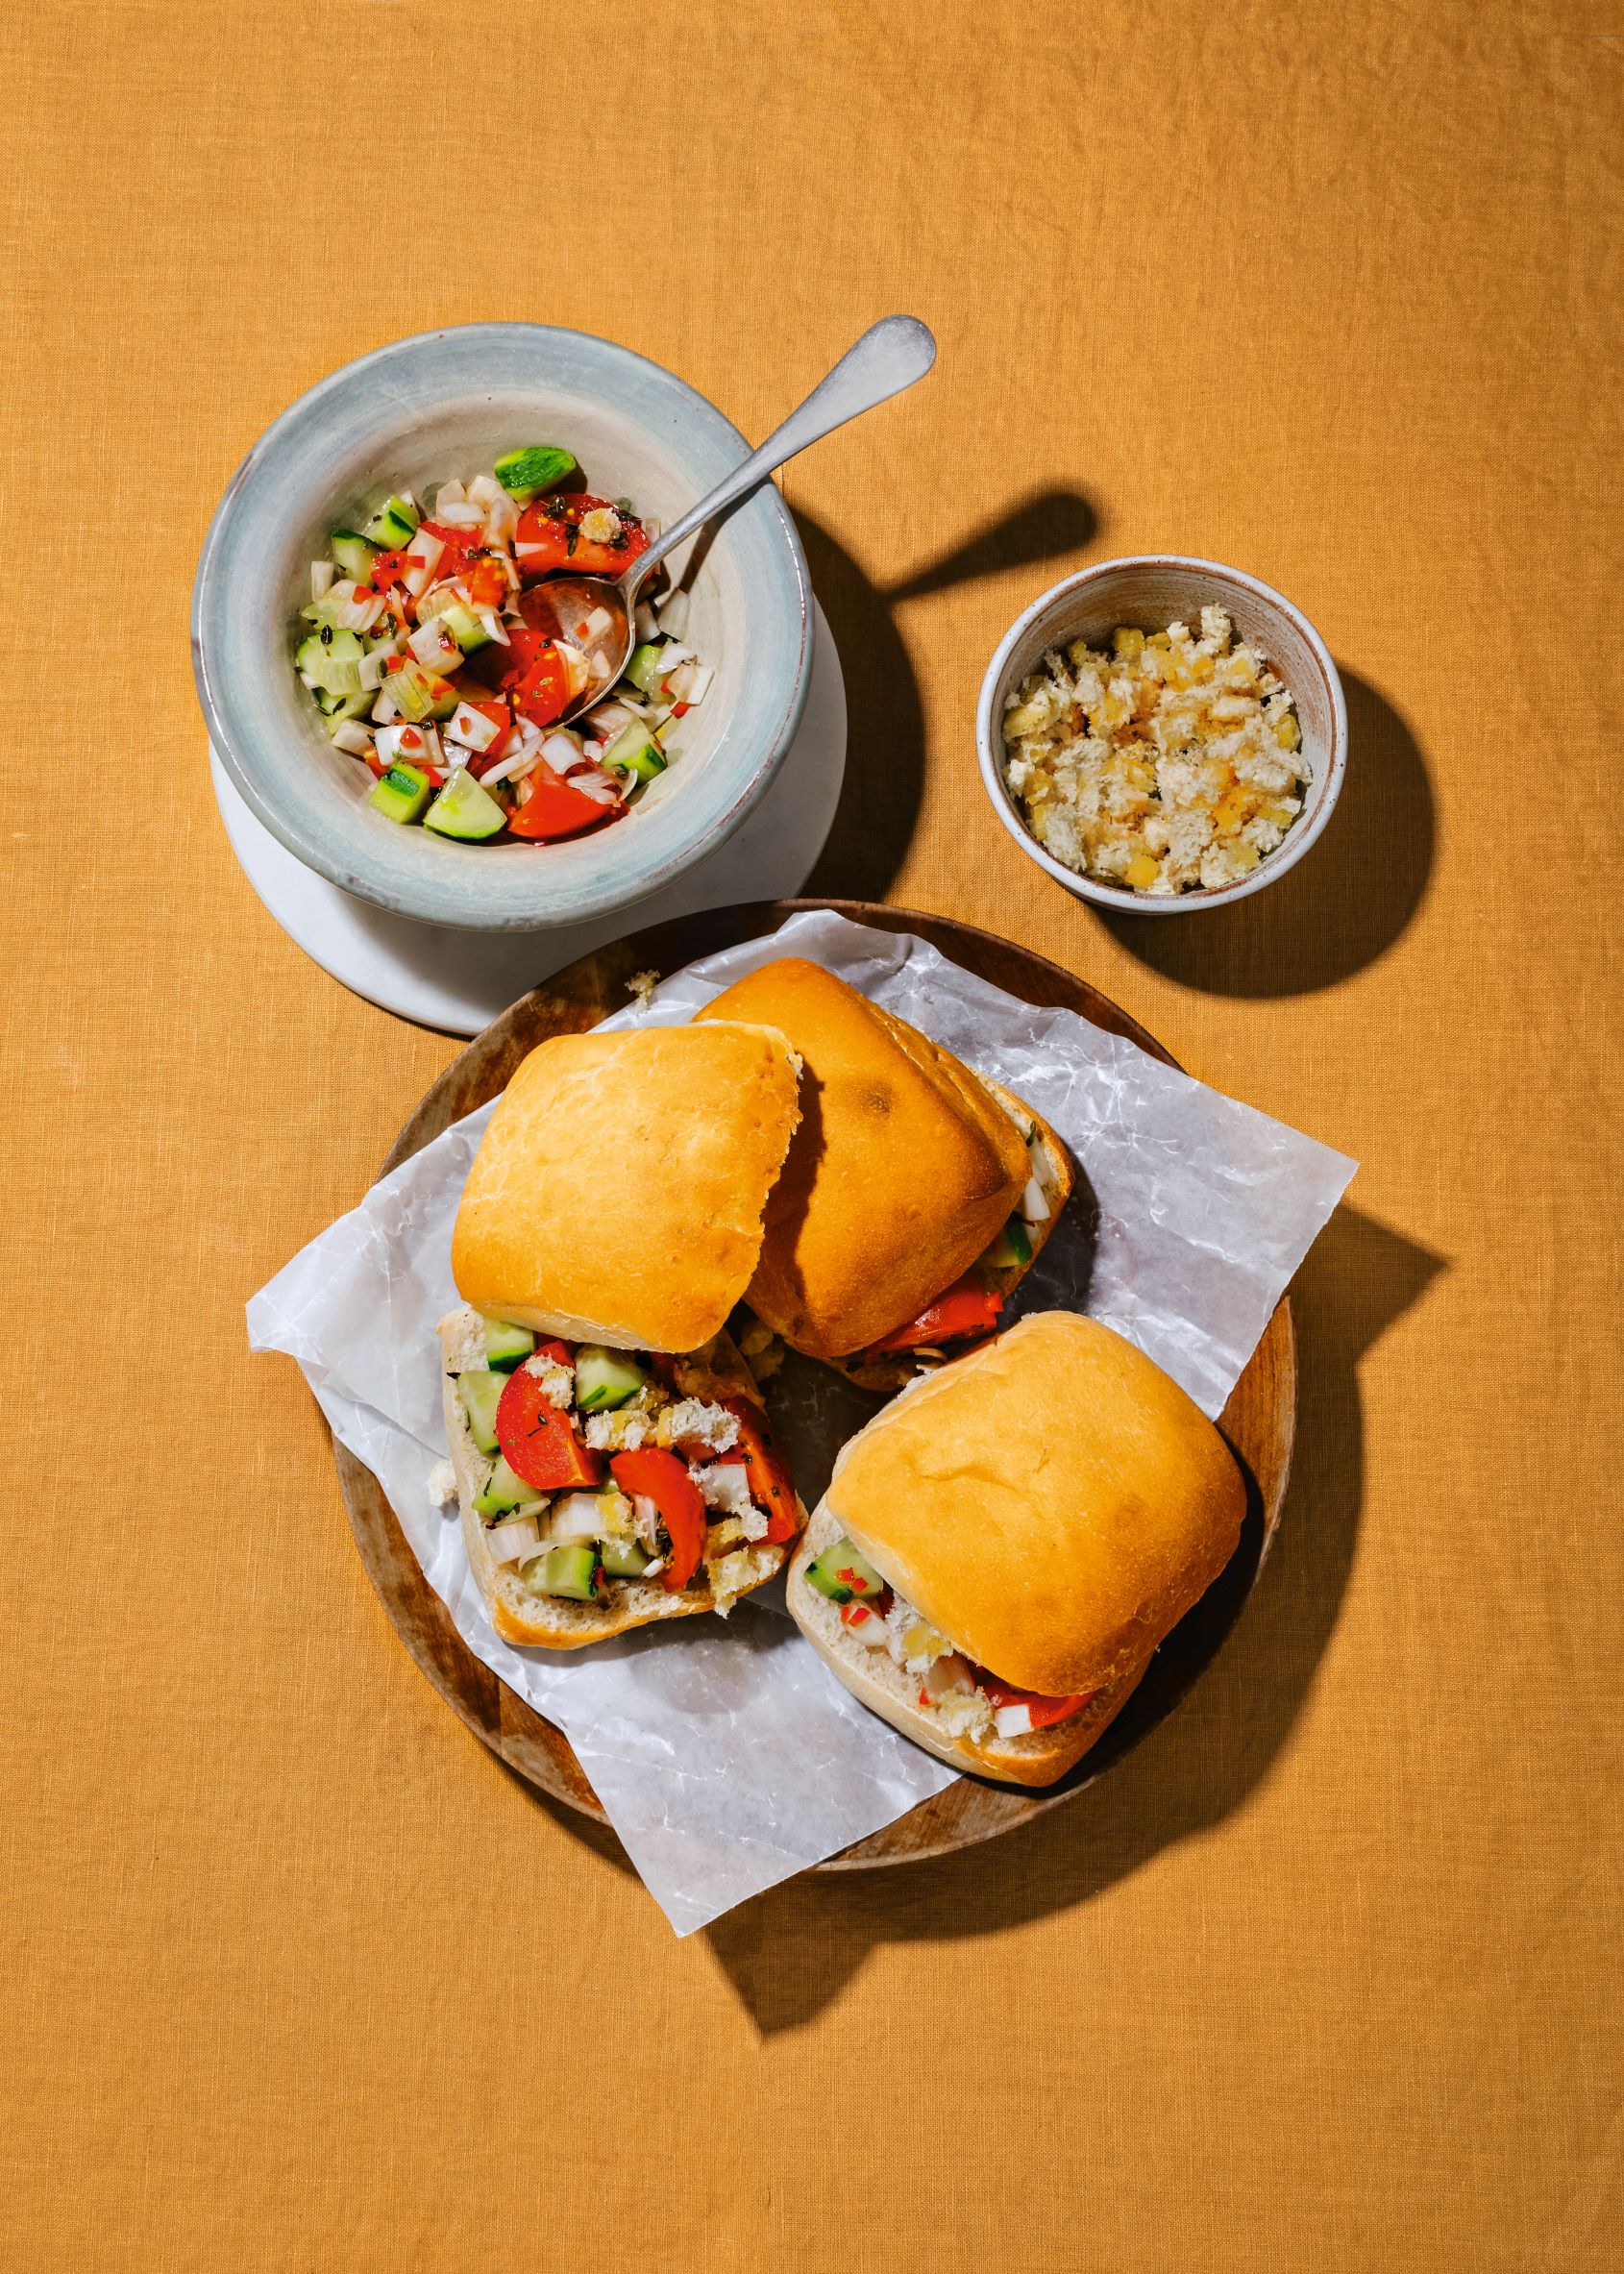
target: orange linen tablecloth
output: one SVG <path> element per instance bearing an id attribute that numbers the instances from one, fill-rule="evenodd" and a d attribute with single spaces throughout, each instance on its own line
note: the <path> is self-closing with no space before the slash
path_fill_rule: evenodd
<path id="1" fill-rule="evenodd" d="M 0 2263 L 30 2271 L 895 2268 L 897 2274 L 1615 2268 L 1620 2264 L 1621 1554 L 1616 1252 L 1620 99 L 1624 21 L 1610 6 L 1484 5 L 753 7 L 67 0 L 4 11 L 4 430 L 7 1388 Z M 1021 939 L 1102 985 L 1206 1078 L 1363 1159 L 1353 1197 L 1301 1273 L 1302 1435 L 1279 1548 L 1242 1632 L 1183 1711 L 1097 1790 L 1024 1836 L 903 1873 L 794 1885 L 682 1944 L 603 1843 L 537 1804 L 441 1707 L 394 1637 L 350 1545 L 323 1429 L 292 1365 L 248 1357 L 242 1300 L 366 1185 L 400 1121 L 455 1047 L 347 996 L 283 939 L 235 869 L 215 812 L 185 653 L 189 577 L 212 504 L 265 423 L 329 368 L 399 334 L 480 317 L 550 319 L 625 339 L 761 433 L 870 319 L 899 307 L 934 325 L 942 358 L 923 387 L 794 465 L 785 482 L 848 673 L 852 764 L 819 887 L 945 910 Z M 1107 925 L 1026 865 L 988 810 L 972 766 L 972 706 L 987 655 L 1020 605 L 1084 559 L 1158 546 L 1231 560 L 1283 587 L 1319 625 L 1346 673 L 1353 745 L 1342 812 L 1289 882 L 1225 915 Z"/>

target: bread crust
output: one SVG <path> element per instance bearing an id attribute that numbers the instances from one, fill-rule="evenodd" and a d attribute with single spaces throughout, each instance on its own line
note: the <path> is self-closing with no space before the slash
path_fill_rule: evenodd
<path id="1" fill-rule="evenodd" d="M 1109 1690 L 1141 1665 L 1224 1567 L 1238 1544 L 1245 1501 L 1243 1476 L 1218 1431 L 1181 1389 L 1135 1347 L 1094 1320 L 1051 1311 L 1024 1319 L 984 1347 L 946 1366 L 893 1402 L 841 1450 L 824 1502 L 853 1542 L 923 1618 L 972 1659 L 1015 1686 L 1051 1696 Z"/>
<path id="2" fill-rule="evenodd" d="M 752 1310 L 792 1347 L 816 1357 L 833 1359 L 864 1348 L 919 1312 L 981 1254 L 1016 1207 L 1030 1169 L 1020 1133 L 978 1077 L 917 1029 L 881 1009 L 820 966 L 800 958 L 781 958 L 744 977 L 699 1013 L 696 1020 L 759 1020 L 782 1031 L 803 1064 L 802 1118 L 766 1208 L 764 1244 L 746 1296 Z"/>
<path id="3" fill-rule="evenodd" d="M 456 1481 L 462 1534 L 471 1569 L 496 1632 L 509 1644 L 568 1651 L 641 1626 L 710 1611 L 717 1608 L 707 1568 L 687 1590 L 669 1594 L 655 1582 L 614 1580 L 603 1605 L 531 1595 L 519 1581 L 515 1568 L 499 1564 L 490 1552 L 484 1524 L 473 1504 L 489 1463 L 474 1443 L 452 1367 L 462 1355 L 463 1314 L 454 1312 L 438 1323 L 442 1351 L 442 1407 L 450 1455 Z M 759 1405 L 759 1392 L 741 1354 L 725 1332 L 704 1354 L 689 1359 L 690 1378 L 682 1383 L 683 1394 L 744 1397 Z M 749 1583 L 735 1592 L 735 1599 L 753 1591 L 782 1567 L 794 1545 L 760 1543 L 743 1548 L 750 1559 Z M 798 1496 L 798 1513 L 803 1525 L 806 1513 Z"/>
<path id="4" fill-rule="evenodd" d="M 987 1274 L 991 1282 L 998 1287 L 1008 1304 L 1055 1228 L 1074 1184 L 1074 1168 L 1062 1141 L 1048 1124 L 1012 1091 L 987 1077 L 976 1077 L 1022 1135 L 1027 1126 L 1034 1127 L 1044 1162 L 1043 1180 L 1051 1204 L 1049 1218 L 1028 1228 L 1032 1253 L 1027 1263 Z M 921 1359 L 909 1351 L 865 1362 L 862 1352 L 823 1360 L 862 1390 L 889 1397 L 906 1387 L 923 1369 Z"/>
<path id="5" fill-rule="evenodd" d="M 804 1579 L 805 1567 L 840 1535 L 843 1528 L 824 1501 L 815 1510 L 793 1559 L 786 1588 L 787 1606 L 807 1640 L 858 1699 L 932 1756 L 962 1771 L 1028 1787 L 1043 1787 L 1057 1781 L 1096 1743 L 1128 1702 L 1150 1662 L 1148 1657 L 1061 1722 L 1010 1738 L 993 1736 L 981 1741 L 949 1735 L 934 1709 L 922 1708 L 905 1694 L 909 1680 L 885 1652 L 867 1649 L 841 1622 L 837 1607 Z"/>
<path id="6" fill-rule="evenodd" d="M 674 1352 L 697 1349 L 717 1335 L 752 1276 L 763 1241 L 763 1210 L 800 1121 L 798 1061 L 782 1034 L 761 1025 L 716 1024 L 551 1037 L 518 1067 L 479 1149 L 460 1204 L 453 1238 L 452 1272 L 463 1298 L 487 1314 L 573 1341 Z"/>

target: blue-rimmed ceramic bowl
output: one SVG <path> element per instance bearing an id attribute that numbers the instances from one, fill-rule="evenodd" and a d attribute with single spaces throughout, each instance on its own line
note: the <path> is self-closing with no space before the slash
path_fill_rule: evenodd
<path id="1" fill-rule="evenodd" d="M 341 368 L 284 411 L 242 462 L 212 521 L 198 568 L 191 616 L 195 680 L 214 749 L 252 810 L 293 854 L 344 890 L 412 919 L 477 930 L 521 930 L 578 924 L 632 905 L 671 883 L 719 847 L 765 794 L 787 752 L 804 706 L 812 646 L 811 592 L 800 541 L 776 489 L 767 482 L 671 564 L 674 578 L 693 590 L 687 639 L 717 674 L 706 699 L 687 719 L 671 765 L 625 819 L 587 838 L 555 845 L 461 846 L 389 821 L 368 806 L 369 776 L 357 759 L 335 751 L 290 662 L 298 608 L 309 598 L 309 567 L 337 527 L 357 526 L 386 493 L 487 470 L 498 453 L 524 442 L 559 442 L 573 451 L 598 494 L 630 497 L 640 511 L 669 525 L 747 454 L 749 444 L 710 403 L 670 373 L 617 344 L 556 327 L 491 323 L 423 334 L 383 347 Z"/>

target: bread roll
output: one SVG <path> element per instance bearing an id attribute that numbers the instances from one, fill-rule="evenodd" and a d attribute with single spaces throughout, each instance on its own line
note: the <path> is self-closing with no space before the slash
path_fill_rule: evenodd
<path id="1" fill-rule="evenodd" d="M 791 1571 L 789 1605 L 805 1632 L 857 1694 L 943 1757 L 1024 1782 L 1051 1782 L 1093 1743 L 1131 1693 L 1156 1646 L 1223 1569 L 1238 1543 L 1245 1503 L 1243 1479 L 1221 1437 L 1184 1392 L 1133 1346 L 1098 1323 L 1067 1312 L 1037 1314 L 910 1389 L 846 1446 Z M 947 1739 L 941 1718 L 858 1647 L 802 1576 L 814 1555 L 844 1533 L 923 1621 L 1003 1683 L 1048 1697 L 1083 1694 L 1091 1702 L 1066 1720 L 1003 1743 Z"/>
<path id="2" fill-rule="evenodd" d="M 763 1242 L 763 1211 L 800 1119 L 797 1060 L 783 1035 L 760 1025 L 715 1024 L 554 1037 L 534 1049 L 518 1067 L 479 1149 L 455 1221 L 453 1273 L 463 1298 L 490 1315 L 570 1340 L 669 1352 L 691 1351 L 714 1338 L 750 1283 Z"/>
<path id="3" fill-rule="evenodd" d="M 1005 1102 L 956 1058 L 813 962 L 785 957 L 728 987 L 698 1019 L 763 1022 L 783 1033 L 802 1063 L 801 1121 L 767 1206 L 765 1240 L 746 1295 L 752 1310 L 792 1347 L 825 1360 L 855 1354 L 918 1315 L 974 1264 L 1016 1210 L 1032 1170 L 1023 1134 Z M 891 1387 L 899 1370 L 894 1361 L 874 1387 Z"/>

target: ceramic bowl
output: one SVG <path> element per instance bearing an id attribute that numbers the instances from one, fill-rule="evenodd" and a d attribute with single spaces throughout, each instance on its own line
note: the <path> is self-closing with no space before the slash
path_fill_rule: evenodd
<path id="1" fill-rule="evenodd" d="M 372 779 L 358 760 L 335 751 L 290 662 L 298 609 L 309 597 L 309 562 L 325 555 L 332 529 L 359 525 L 387 492 L 473 475 L 518 443 L 556 441 L 571 449 L 600 495 L 631 497 L 640 510 L 667 526 L 738 462 L 750 446 L 714 406 L 668 371 L 614 343 L 567 330 L 521 324 L 481 324 L 406 338 L 347 364 L 292 405 L 248 454 L 214 515 L 196 575 L 192 621 L 194 675 L 211 739 L 225 768 L 255 814 L 295 856 L 346 891 L 409 918 L 476 930 L 520 930 L 577 925 L 633 904 L 672 883 L 716 850 L 764 796 L 790 746 L 805 701 L 813 638 L 810 589 L 801 546 L 779 495 L 768 482 L 672 560 L 673 579 L 692 588 L 688 640 L 717 674 L 705 700 L 687 719 L 671 765 L 625 819 L 586 838 L 554 845 L 462 846 L 387 820 L 366 803 Z"/>
<path id="2" fill-rule="evenodd" d="M 1312 624 L 1282 595 L 1241 571 L 1202 559 L 1149 554 L 1098 563 L 1052 586 L 1019 617 L 999 645 L 984 677 L 977 712 L 977 748 L 981 774 L 996 812 L 1028 857 L 1073 893 L 1100 905 L 1144 915 L 1176 915 L 1233 902 L 1266 889 L 1298 862 L 1321 834 L 1337 803 L 1345 768 L 1347 729 L 1343 691 L 1332 657 Z M 1002 723 L 1008 693 L 1033 670 L 1046 651 L 1080 636 L 1101 647 L 1119 626 L 1157 631 L 1179 620 L 1197 628 L 1203 606 L 1219 605 L 1229 613 L 1239 637 L 1256 645 L 1292 696 L 1311 773 L 1302 811 L 1278 847 L 1243 879 L 1162 898 L 1096 881 L 1067 867 L 1033 838 L 1004 779 Z"/>

